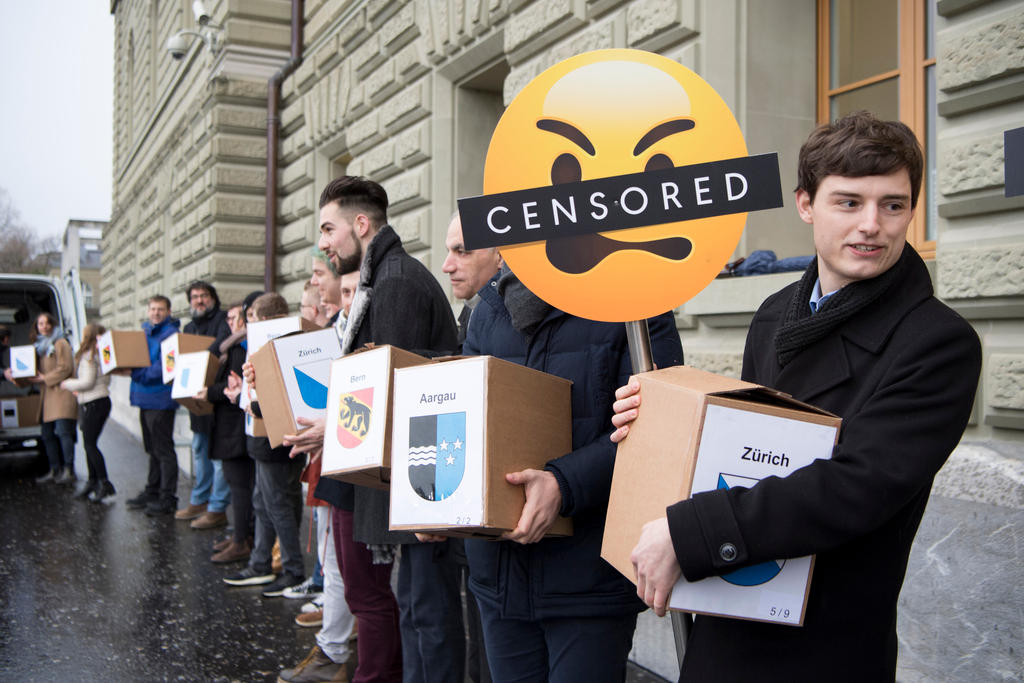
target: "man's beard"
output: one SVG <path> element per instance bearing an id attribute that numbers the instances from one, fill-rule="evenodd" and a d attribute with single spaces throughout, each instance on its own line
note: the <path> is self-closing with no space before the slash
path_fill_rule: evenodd
<path id="1" fill-rule="evenodd" d="M 207 314 L 210 309 L 206 308 L 198 309 L 194 307 L 190 307 L 190 314 L 192 318 L 198 318 L 203 316 Z"/>
<path id="2" fill-rule="evenodd" d="M 356 247 L 354 252 L 348 256 L 341 256 L 340 254 L 334 253 L 331 261 L 338 271 L 339 275 L 344 275 L 351 272 L 358 271 L 362 262 L 363 254 L 362 243 L 353 235 Z"/>

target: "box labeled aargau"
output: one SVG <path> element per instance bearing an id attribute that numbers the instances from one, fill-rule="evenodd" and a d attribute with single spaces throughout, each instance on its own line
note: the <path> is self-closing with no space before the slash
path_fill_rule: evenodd
<path id="1" fill-rule="evenodd" d="M 39 393 L 26 396 L 5 398 L 0 401 L 0 427 L 7 429 L 32 426 L 41 424 L 42 397 Z"/>
<path id="2" fill-rule="evenodd" d="M 358 351 L 333 361 L 331 365 L 327 404 L 328 408 L 321 468 L 322 475 L 356 484 L 378 488 L 388 488 L 390 482 L 392 417 L 391 406 L 393 391 L 392 379 L 394 369 L 430 363 L 429 359 L 386 344 L 372 349 Z"/>
<path id="3" fill-rule="evenodd" d="M 219 368 L 218 360 L 208 351 L 182 353 L 177 356 L 175 376 L 172 384 L 171 397 L 194 414 L 199 415 L 213 414 L 213 406 L 208 400 L 194 398 L 196 394 L 205 387 L 209 387 L 215 379 Z"/>
<path id="4" fill-rule="evenodd" d="M 296 422 L 300 417 L 312 420 L 326 417 L 328 386 L 331 361 L 342 356 L 340 342 L 334 329 L 329 328 L 310 332 L 281 336 L 271 340 L 250 357 L 256 376 L 260 410 L 271 446 L 276 448 L 282 444 L 284 435 L 297 433 L 306 430 Z"/>
<path id="5" fill-rule="evenodd" d="M 34 377 L 37 373 L 36 358 L 36 351 L 34 345 L 19 345 L 10 347 L 10 369 L 13 378 L 18 379 Z"/>
<path id="6" fill-rule="evenodd" d="M 822 458 L 829 459 L 838 437 L 841 419 L 775 390 L 679 365 L 638 375 L 642 407 L 625 440 L 618 446 L 601 555 L 631 581 L 635 579 L 630 556 L 645 523 L 665 516 L 666 507 L 699 492 L 734 487 L 751 487 L 767 476 L 783 477 Z M 680 578 L 674 589 L 668 606 L 678 610 L 802 626 L 814 558 L 810 557 L 765 562 L 692 583 Z"/>
<path id="7" fill-rule="evenodd" d="M 97 344 L 99 351 L 100 369 L 103 374 L 107 374 L 115 369 L 126 368 L 140 368 L 149 367 L 151 363 L 145 332 L 138 330 L 109 330 L 98 337 Z"/>
<path id="8" fill-rule="evenodd" d="M 506 483 L 505 473 L 538 468 L 571 451 L 571 381 L 488 356 L 438 362 L 394 370 L 390 528 L 458 536 L 497 536 L 516 527 L 525 501 L 523 487 Z M 571 520 L 559 517 L 549 535 L 571 535 Z"/>
<path id="9" fill-rule="evenodd" d="M 317 325 L 298 316 L 290 316 L 261 321 L 254 321 L 247 324 L 246 332 L 247 346 L 247 360 L 268 341 L 279 336 L 299 331 L 314 331 L 320 329 Z M 267 433 L 262 419 L 253 417 L 245 419 L 245 432 L 248 436 L 259 437 L 266 437 Z M 244 412 L 251 402 L 257 400 L 255 389 L 243 378 L 243 382 L 239 399 L 239 406 Z"/>
<path id="10" fill-rule="evenodd" d="M 210 336 L 179 333 L 175 333 L 161 341 L 161 365 L 164 384 L 174 381 L 175 375 L 175 360 L 178 355 L 186 353 L 208 351 L 210 346 L 214 343 L 215 337 Z"/>

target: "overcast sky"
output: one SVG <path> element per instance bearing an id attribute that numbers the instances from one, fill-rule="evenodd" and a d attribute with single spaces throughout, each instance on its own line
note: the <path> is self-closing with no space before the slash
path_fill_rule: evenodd
<path id="1" fill-rule="evenodd" d="M 0 3 L 0 159 L 0 187 L 5 189 L 23 221 L 41 237 L 62 235 L 69 219 L 109 220 L 111 202 L 113 66 L 113 18 L 110 13 L 110 0 L 5 0 Z"/>

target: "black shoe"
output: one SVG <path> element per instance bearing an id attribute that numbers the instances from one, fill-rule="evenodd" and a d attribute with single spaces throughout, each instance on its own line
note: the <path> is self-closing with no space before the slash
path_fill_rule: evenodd
<path id="1" fill-rule="evenodd" d="M 41 476 L 36 478 L 35 481 L 38 484 L 46 483 L 54 481 L 56 477 L 55 473 L 51 470 Z"/>
<path id="2" fill-rule="evenodd" d="M 301 576 L 297 577 L 286 573 L 280 576 L 273 582 L 266 586 L 262 593 L 263 597 L 280 597 L 287 589 L 303 584 L 306 578 Z"/>
<path id="3" fill-rule="evenodd" d="M 152 517 L 176 513 L 177 505 L 177 499 L 159 499 L 149 503 L 146 507 L 145 511 L 146 515 Z"/>
<path id="4" fill-rule="evenodd" d="M 105 499 L 114 495 L 115 495 L 116 491 L 112 484 L 107 480 L 98 483 L 95 489 L 90 493 L 89 498 L 90 501 L 96 503 L 101 503 Z"/>
<path id="5" fill-rule="evenodd" d="M 236 586 L 240 586 L 263 585 L 272 583 L 275 579 L 275 575 L 269 572 L 264 574 L 257 571 L 247 566 L 238 574 L 222 578 L 225 584 Z"/>
<path id="6" fill-rule="evenodd" d="M 126 500 L 127 507 L 134 509 L 144 509 L 152 502 L 158 501 L 158 495 L 143 491 L 135 497 Z"/>
<path id="7" fill-rule="evenodd" d="M 74 494 L 74 498 L 90 498 L 93 492 L 99 488 L 99 482 L 93 481 L 88 481 L 86 484 L 76 490 Z"/>

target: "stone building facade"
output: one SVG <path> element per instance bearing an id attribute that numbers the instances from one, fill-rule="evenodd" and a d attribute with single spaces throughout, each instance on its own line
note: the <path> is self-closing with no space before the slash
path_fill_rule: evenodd
<path id="1" fill-rule="evenodd" d="M 480 193 L 487 141 L 504 107 L 533 76 L 570 55 L 601 48 L 639 48 L 669 56 L 702 75 L 732 108 L 752 153 L 778 151 L 784 190 L 795 187 L 796 150 L 820 117 L 821 11 L 841 12 L 846 3 L 808 0 L 361 0 L 305 0 L 301 65 L 282 82 L 281 104 L 275 272 L 278 291 L 297 304 L 318 232 L 317 201 L 321 187 L 341 173 L 365 175 L 383 184 L 392 200 L 390 218 L 408 250 L 431 268 L 443 285 L 444 232 L 456 198 Z M 984 372 L 966 442 L 940 477 L 913 563 L 900 618 L 907 622 L 900 678 L 926 681 L 955 661 L 960 671 L 990 677 L 993 671 L 1021 671 L 1006 647 L 1021 637 L 1021 616 L 998 606 L 1021 577 L 1019 547 L 1024 483 L 1024 199 L 1002 197 L 1002 132 L 1024 124 L 1024 3 L 1007 0 L 901 0 L 900 6 L 922 13 L 933 51 L 929 155 L 935 160 L 928 206 L 934 218 L 927 247 L 938 294 L 974 324 L 985 344 Z M 196 28 L 188 0 L 110 0 L 116 23 L 114 194 L 110 229 L 104 231 L 101 313 L 109 327 L 136 327 L 151 293 L 170 295 L 176 313 L 188 314 L 183 287 L 194 278 L 210 279 L 228 302 L 263 286 L 268 80 L 289 59 L 290 0 L 217 0 L 208 2 L 223 33 L 214 50 L 197 38 L 178 61 L 163 46 L 175 31 Z M 794 273 L 717 280 L 676 312 L 688 363 L 718 372 L 738 375 L 743 341 L 752 314 L 766 295 L 798 277 Z M 812 253 L 810 231 L 797 217 L 791 195 L 783 209 L 751 215 L 736 256 L 767 248 L 781 257 Z M 645 614 L 636 638 L 635 659 L 668 677 L 674 674 L 671 638 L 664 623 Z M 963 560 L 965 571 L 977 561 L 993 582 L 984 589 L 960 585 L 970 573 L 948 572 L 932 552 L 954 527 L 968 533 L 942 549 Z M 935 604 L 949 590 L 970 603 L 971 625 Z M 946 633 L 953 623 L 967 630 L 963 647 L 952 647 Z"/>

